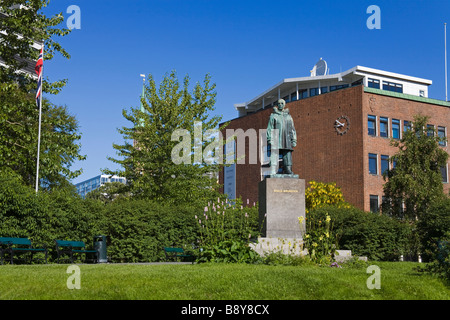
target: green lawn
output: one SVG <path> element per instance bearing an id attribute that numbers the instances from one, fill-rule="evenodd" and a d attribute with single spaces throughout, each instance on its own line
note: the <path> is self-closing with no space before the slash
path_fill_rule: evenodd
<path id="1" fill-rule="evenodd" d="M 92 300 L 96 299 L 107 300 L 262 300 L 341 300 L 372 299 L 381 300 L 430 299 L 449 300 L 450 290 L 438 278 L 413 270 L 418 264 L 405 262 L 399 263 L 373 262 L 381 269 L 381 289 L 367 289 L 366 281 L 371 274 L 366 273 L 366 268 L 334 268 L 311 265 L 297 266 L 244 265 L 230 264 L 198 264 L 194 265 L 140 264 L 118 264 L 78 265 L 80 269 L 81 289 L 67 289 L 67 280 L 71 274 L 66 273 L 68 265 L 0 265 L 0 299 L 7 300 L 41 299 L 46 300 Z"/>

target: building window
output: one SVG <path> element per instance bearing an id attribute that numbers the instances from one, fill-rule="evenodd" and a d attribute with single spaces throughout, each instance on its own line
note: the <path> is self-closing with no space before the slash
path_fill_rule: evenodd
<path id="1" fill-rule="evenodd" d="M 392 137 L 395 139 L 400 139 L 400 120 L 396 119 L 392 119 Z"/>
<path id="2" fill-rule="evenodd" d="M 419 92 L 419 96 L 421 97 L 425 97 L 425 91 L 424 90 L 420 90 Z"/>
<path id="3" fill-rule="evenodd" d="M 444 183 L 448 183 L 448 173 L 447 166 L 445 166 L 440 168 L 442 178 L 442 182 Z"/>
<path id="4" fill-rule="evenodd" d="M 381 155 L 381 174 L 387 174 L 387 172 L 389 169 L 389 156 L 387 155 Z"/>
<path id="5" fill-rule="evenodd" d="M 368 134 L 374 136 L 376 136 L 376 116 L 370 115 L 368 115 Z"/>
<path id="6" fill-rule="evenodd" d="M 374 213 L 379 212 L 378 196 L 376 195 L 370 195 L 370 211 Z"/>
<path id="7" fill-rule="evenodd" d="M 299 100 L 302 99 L 307 98 L 308 96 L 308 90 L 306 89 L 300 89 L 299 92 Z"/>
<path id="8" fill-rule="evenodd" d="M 290 95 L 291 96 L 290 100 L 292 101 L 296 101 L 297 99 L 297 93 L 295 92 Z"/>
<path id="9" fill-rule="evenodd" d="M 446 128 L 444 127 L 438 126 L 438 137 L 441 138 L 441 141 L 439 141 L 439 145 L 442 146 L 446 146 L 446 140 L 445 142 L 446 134 Z"/>
<path id="10" fill-rule="evenodd" d="M 373 88 L 380 89 L 380 80 L 369 78 L 368 79 L 368 87 Z"/>
<path id="11" fill-rule="evenodd" d="M 403 131 L 405 132 L 409 130 L 411 130 L 411 123 L 410 121 L 406 121 L 405 119 L 403 126 Z"/>
<path id="12" fill-rule="evenodd" d="M 319 95 L 319 88 L 311 88 L 310 91 L 310 97 L 314 96 Z"/>
<path id="13" fill-rule="evenodd" d="M 344 85 L 340 85 L 330 86 L 330 92 L 333 91 L 340 90 L 338 89 L 343 89 L 349 87 L 349 85 L 347 84 L 342 84 Z"/>
<path id="14" fill-rule="evenodd" d="M 325 93 L 329 92 L 328 91 L 328 87 L 320 87 L 320 91 L 319 93 L 319 89 L 318 87 L 316 88 L 311 88 L 310 91 L 310 96 L 313 96 Z"/>
<path id="15" fill-rule="evenodd" d="M 384 117 L 380 117 L 380 136 L 383 137 L 388 137 L 388 118 Z"/>
<path id="16" fill-rule="evenodd" d="M 427 127 L 427 136 L 432 137 L 433 137 L 435 132 L 434 131 L 434 125 L 428 124 Z"/>
<path id="17" fill-rule="evenodd" d="M 383 90 L 391 91 L 396 92 L 403 93 L 403 88 L 402 84 L 395 83 L 384 81 L 383 82 Z"/>
<path id="18" fill-rule="evenodd" d="M 377 167 L 377 155 L 375 154 L 369 153 L 369 173 L 372 174 L 377 175 L 378 172 Z"/>

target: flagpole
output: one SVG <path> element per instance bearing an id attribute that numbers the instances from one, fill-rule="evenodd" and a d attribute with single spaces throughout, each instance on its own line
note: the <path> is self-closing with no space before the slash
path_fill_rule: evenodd
<path id="1" fill-rule="evenodd" d="M 40 90 L 39 109 L 39 116 L 38 137 L 38 142 L 37 155 L 36 184 L 35 190 L 37 194 L 38 193 L 39 185 L 39 172 L 40 152 L 41 132 L 41 128 L 42 108 L 42 99 L 43 101 L 42 90 L 43 84 L 42 82 L 43 68 L 42 66 L 41 80 L 41 84 L 40 88 L 37 89 Z M 43 46 L 42 44 L 42 52 L 44 52 Z M 43 60 L 43 55 L 42 58 Z"/>
<path id="2" fill-rule="evenodd" d="M 445 100 L 448 101 L 447 88 L 447 38 L 446 33 L 447 27 L 447 23 L 444 23 L 444 32 L 445 54 Z"/>

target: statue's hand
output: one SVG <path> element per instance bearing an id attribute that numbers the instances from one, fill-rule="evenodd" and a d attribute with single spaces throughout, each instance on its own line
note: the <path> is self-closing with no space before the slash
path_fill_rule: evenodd
<path id="1" fill-rule="evenodd" d="M 292 142 L 292 146 L 295 147 L 296 147 L 296 142 L 294 142 L 296 141 Z"/>

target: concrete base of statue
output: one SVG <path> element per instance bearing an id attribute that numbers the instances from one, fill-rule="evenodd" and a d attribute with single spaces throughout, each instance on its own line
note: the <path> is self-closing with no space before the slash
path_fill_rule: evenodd
<path id="1" fill-rule="evenodd" d="M 258 199 L 259 203 L 259 220 L 263 238 L 302 239 L 305 231 L 303 222 L 300 226 L 299 217 L 305 217 L 305 180 L 301 179 L 292 175 L 280 175 L 284 177 L 276 177 L 278 176 L 266 178 L 260 182 L 258 187 L 259 195 Z"/>

